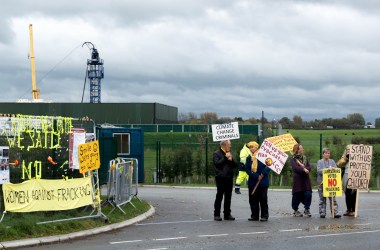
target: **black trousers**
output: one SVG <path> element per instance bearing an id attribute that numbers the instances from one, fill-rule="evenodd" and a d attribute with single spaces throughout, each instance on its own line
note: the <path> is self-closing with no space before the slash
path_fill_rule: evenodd
<path id="1" fill-rule="evenodd" d="M 221 205 L 224 195 L 224 216 L 229 216 L 231 213 L 231 199 L 233 187 L 233 177 L 230 178 L 226 177 L 215 177 L 216 184 L 217 190 L 216 198 L 214 204 L 214 216 L 220 216 L 221 209 Z"/>
<path id="2" fill-rule="evenodd" d="M 346 188 L 345 195 L 346 207 L 347 205 L 347 211 L 351 212 L 355 212 L 356 199 L 357 191 L 355 190 L 350 189 Z"/>
<path id="3" fill-rule="evenodd" d="M 253 195 L 251 195 L 253 188 L 249 188 L 249 194 L 248 192 L 249 197 L 249 201 L 251 212 L 251 218 L 255 219 L 259 219 L 260 215 L 260 209 L 261 211 L 261 218 L 265 218 L 267 219 L 269 218 L 268 205 L 268 197 L 267 195 L 268 191 L 268 187 L 258 187 Z"/>

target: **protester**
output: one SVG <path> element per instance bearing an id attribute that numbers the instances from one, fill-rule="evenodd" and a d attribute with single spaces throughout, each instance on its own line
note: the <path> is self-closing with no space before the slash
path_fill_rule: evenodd
<path id="1" fill-rule="evenodd" d="M 230 151 L 231 147 L 231 143 L 228 139 L 220 142 L 220 149 L 219 149 L 213 153 L 213 160 L 215 171 L 215 179 L 217 190 L 216 198 L 214 204 L 214 220 L 219 221 L 223 219 L 220 217 L 221 205 L 224 195 L 224 220 L 236 220 L 231 214 L 231 199 L 233 188 L 233 183 L 234 169 L 237 165 L 232 156 Z"/>
<path id="2" fill-rule="evenodd" d="M 239 171 L 237 179 L 236 177 L 235 188 L 235 193 L 237 194 L 241 194 L 240 189 L 241 182 L 242 184 L 244 180 L 248 180 L 248 176 L 249 177 L 245 170 L 245 167 L 246 159 L 251 153 L 250 147 L 253 146 L 257 149 L 259 145 L 257 142 L 253 141 L 251 141 L 244 145 L 240 152 L 240 156 Z"/>
<path id="3" fill-rule="evenodd" d="M 245 166 L 246 172 L 249 176 L 248 183 L 248 189 L 249 201 L 251 212 L 251 217 L 247 220 L 252 221 L 257 221 L 260 217 L 260 221 L 267 221 L 269 217 L 268 204 L 268 194 L 269 180 L 268 176 L 270 169 L 266 165 L 261 162 L 257 160 L 256 156 L 259 145 L 257 143 L 253 143 L 250 147 L 251 154 L 246 158 L 246 162 Z M 260 216 L 260 210 L 261 212 L 261 219 Z"/>
<path id="4" fill-rule="evenodd" d="M 347 209 L 345 213 L 342 215 L 347 216 L 355 216 L 355 209 L 357 192 L 356 189 L 351 189 L 347 188 L 348 177 L 349 165 L 349 156 L 350 150 L 349 145 L 347 145 L 340 159 L 337 163 L 338 167 L 342 169 L 343 174 L 343 178 L 342 182 L 343 190 L 345 193 L 345 200 Z"/>
<path id="5" fill-rule="evenodd" d="M 337 168 L 337 166 L 334 160 L 330 159 L 330 149 L 325 147 L 322 151 L 322 159 L 318 160 L 317 165 L 317 183 L 320 184 L 318 188 L 319 198 L 319 210 L 320 218 L 325 218 L 326 216 L 326 205 L 327 201 L 326 197 L 323 196 L 323 169 L 327 169 L 332 170 L 333 168 Z M 341 216 L 339 212 L 338 207 L 337 201 L 333 197 L 329 197 L 331 214 L 333 212 L 332 209 L 332 203 L 334 207 L 334 218 L 340 218 Z"/>
<path id="6" fill-rule="evenodd" d="M 298 209 L 301 202 L 304 206 L 304 215 L 310 217 L 311 217 L 310 208 L 312 197 L 312 191 L 310 177 L 311 166 L 306 156 L 303 154 L 304 152 L 303 146 L 300 144 L 296 144 L 293 148 L 292 155 L 290 162 L 292 167 L 293 173 L 292 198 L 292 207 L 294 211 L 293 215 L 296 217 L 302 217 L 303 215 Z"/>

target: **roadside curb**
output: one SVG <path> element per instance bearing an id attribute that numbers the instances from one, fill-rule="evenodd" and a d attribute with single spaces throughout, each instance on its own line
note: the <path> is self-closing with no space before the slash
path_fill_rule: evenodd
<path id="1" fill-rule="evenodd" d="M 13 241 L 0 242 L 0 249 L 14 248 L 23 247 L 27 247 L 57 242 L 61 242 L 66 241 L 72 239 L 94 235 L 115 230 L 135 224 L 144 220 L 154 215 L 155 211 L 154 207 L 150 205 L 150 209 L 147 212 L 136 217 L 122 222 L 100 227 L 82 231 L 63 235 L 59 235 L 43 237 L 36 238 L 30 239 L 17 240 Z"/>

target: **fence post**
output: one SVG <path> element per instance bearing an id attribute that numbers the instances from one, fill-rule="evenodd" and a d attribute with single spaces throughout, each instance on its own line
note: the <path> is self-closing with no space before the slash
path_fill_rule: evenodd
<path id="1" fill-rule="evenodd" d="M 160 157 L 161 155 L 160 148 L 161 150 L 160 141 L 156 141 L 156 183 L 160 183 L 161 181 L 160 175 L 161 173 L 161 169 L 160 165 L 161 162 Z"/>
<path id="2" fill-rule="evenodd" d="M 206 178 L 206 184 L 208 184 L 208 135 L 205 139 L 205 157 L 206 159 L 205 164 L 206 176 L 205 174 Z"/>
<path id="3" fill-rule="evenodd" d="M 322 132 L 320 135 L 320 159 L 322 159 Z"/>

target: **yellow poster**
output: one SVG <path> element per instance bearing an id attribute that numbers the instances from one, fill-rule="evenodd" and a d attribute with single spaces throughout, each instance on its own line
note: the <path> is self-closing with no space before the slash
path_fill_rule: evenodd
<path id="1" fill-rule="evenodd" d="M 98 141 L 93 141 L 83 144 L 79 144 L 78 146 L 79 162 L 79 169 L 80 173 L 85 173 L 92 170 L 99 169 L 100 167 L 100 162 L 99 145 Z"/>
<path id="2" fill-rule="evenodd" d="M 272 143 L 283 152 L 292 151 L 295 144 L 297 144 L 297 142 L 293 137 L 291 134 L 283 134 L 283 135 L 266 138 L 266 140 L 270 141 Z"/>
<path id="3" fill-rule="evenodd" d="M 91 180 L 91 176 L 84 178 L 70 179 L 66 180 L 62 179 L 54 180 L 38 179 L 28 180 L 18 184 L 7 183 L 3 184 L 3 191 L 5 210 L 11 212 L 23 212 L 46 211 L 50 211 L 67 210 L 93 204 L 93 192 Z"/>
<path id="4" fill-rule="evenodd" d="M 341 169 L 339 168 L 334 168 L 331 170 L 327 169 L 323 169 L 323 196 L 325 197 L 329 197 L 342 196 L 342 186 L 341 173 Z"/>

